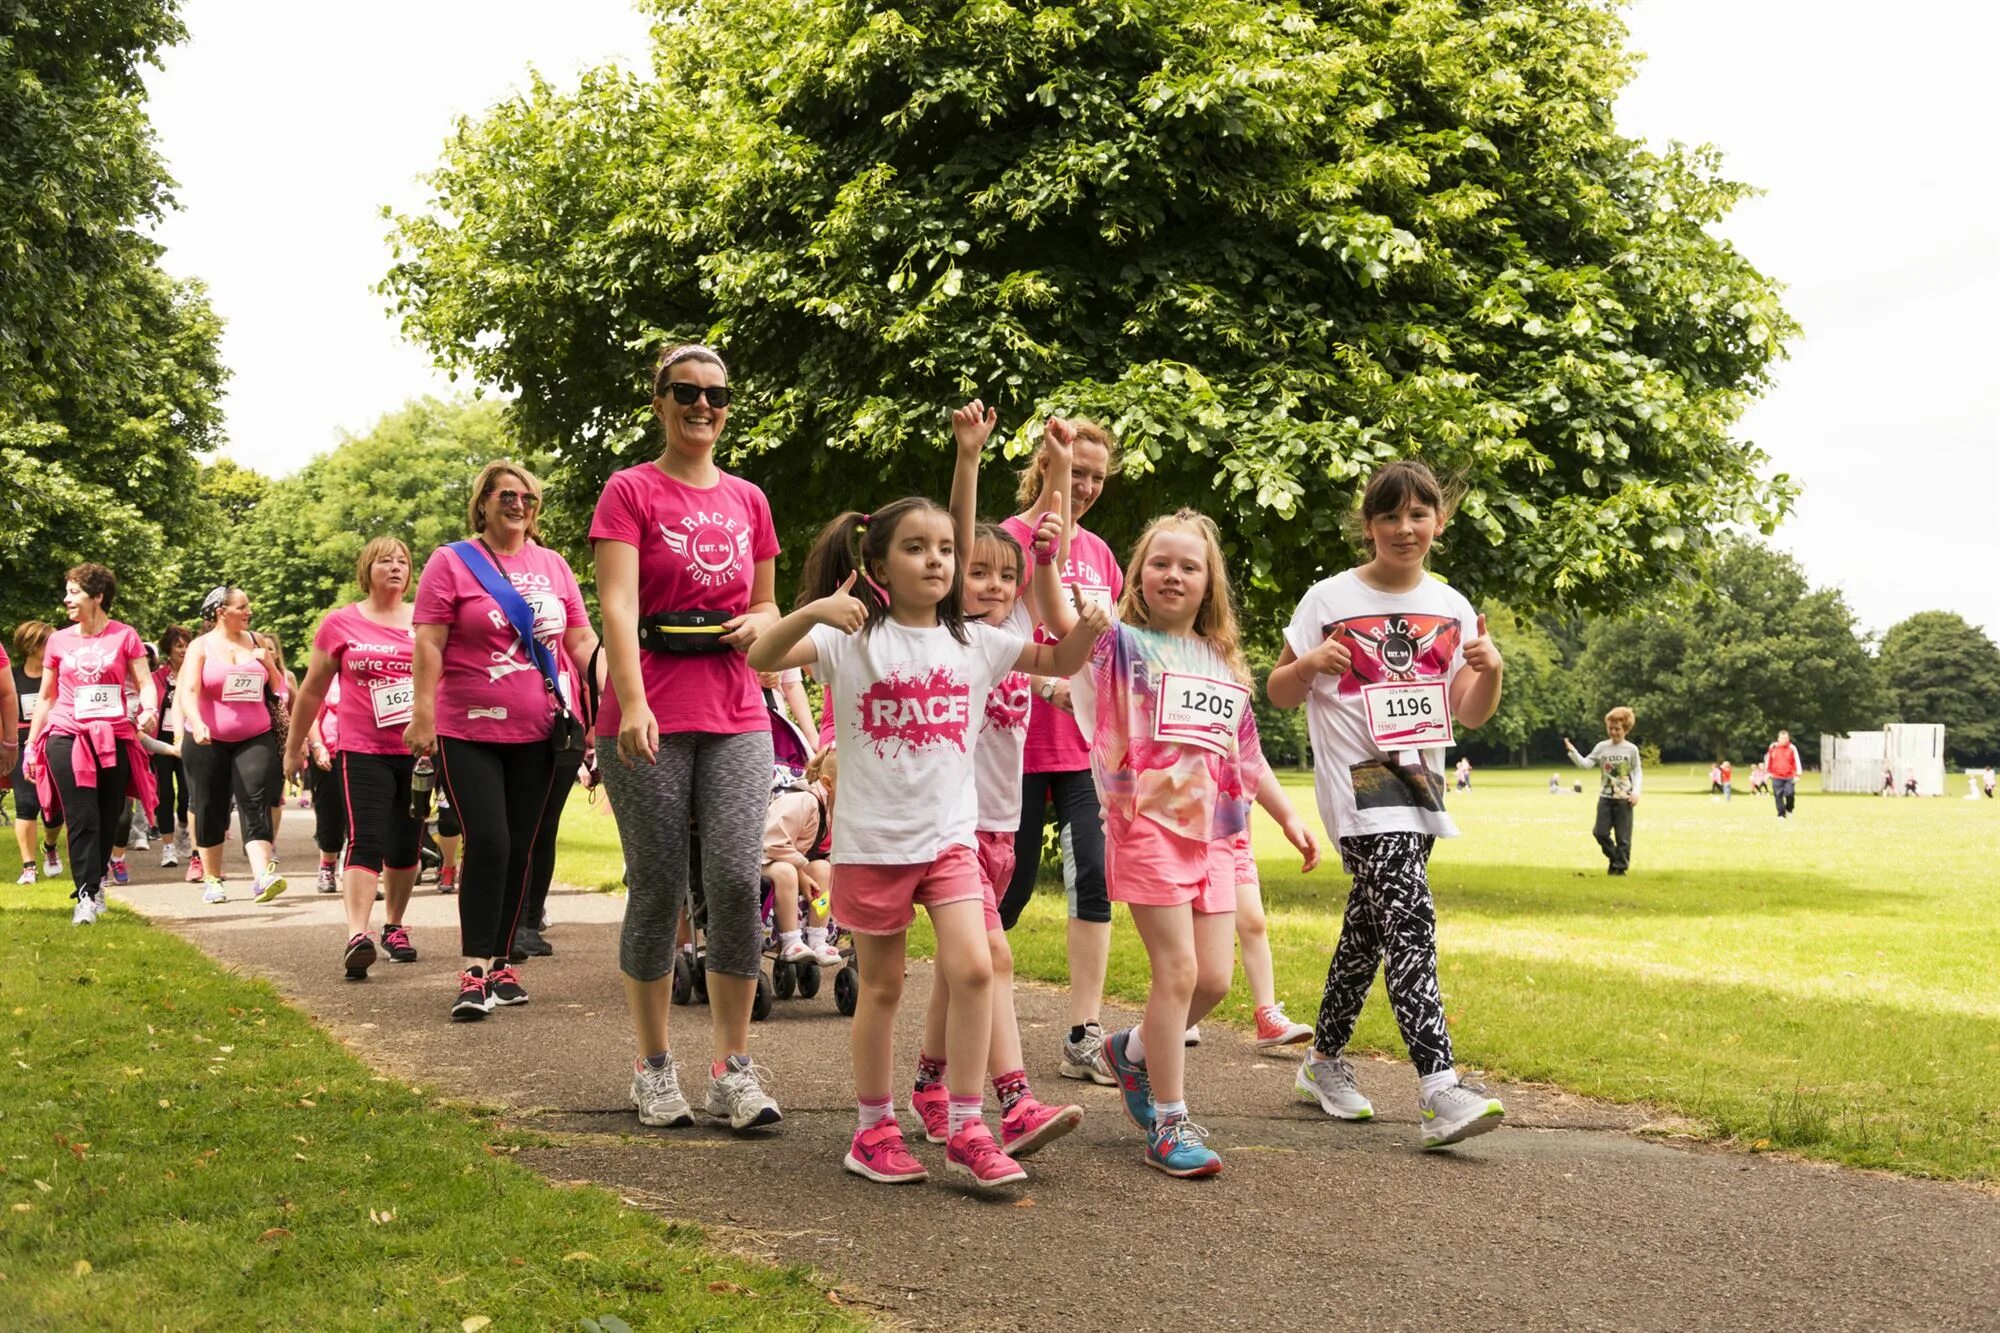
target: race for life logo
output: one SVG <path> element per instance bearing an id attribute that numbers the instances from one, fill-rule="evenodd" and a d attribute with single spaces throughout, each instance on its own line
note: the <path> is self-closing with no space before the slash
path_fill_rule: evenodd
<path id="1" fill-rule="evenodd" d="M 887 756 L 895 750 L 920 750 L 948 745 L 965 752 L 970 716 L 969 688 L 963 678 L 947 667 L 936 667 L 915 678 L 892 674 L 866 688 L 859 696 L 860 732 L 878 755 Z"/>
<path id="2" fill-rule="evenodd" d="M 1345 697 L 1360 694 L 1363 685 L 1440 679 L 1448 675 L 1462 636 L 1460 622 L 1452 616 L 1421 614 L 1354 616 L 1322 626 L 1323 636 L 1339 636 L 1351 653 L 1350 669 L 1339 681 L 1338 692 Z"/>
<path id="3" fill-rule="evenodd" d="M 77 680 L 82 683 L 96 683 L 117 678 L 120 659 L 112 646 L 93 640 L 84 640 L 74 645 L 68 656 L 69 662 L 73 664 Z"/>
<path id="4" fill-rule="evenodd" d="M 664 522 L 658 524 L 664 543 L 672 553 L 686 561 L 685 571 L 692 580 L 704 587 L 714 587 L 738 581 L 749 558 L 751 545 L 750 530 L 741 520 L 728 515 L 698 512 L 681 517 L 678 531 Z"/>
<path id="5" fill-rule="evenodd" d="M 985 723 L 987 727 L 1003 731 L 1024 729 L 1027 723 L 1031 699 L 1031 677 L 1025 673 L 1013 672 L 1005 676 L 988 694 L 985 705 Z"/>

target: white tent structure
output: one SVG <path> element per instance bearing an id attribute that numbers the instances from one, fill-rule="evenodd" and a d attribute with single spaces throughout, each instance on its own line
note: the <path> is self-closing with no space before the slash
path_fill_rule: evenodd
<path id="1" fill-rule="evenodd" d="M 1908 779 L 1915 776 L 1918 796 L 1942 796 L 1945 792 L 1944 728 L 1941 724 L 1891 724 L 1878 731 L 1846 736 L 1821 735 L 1823 791 L 1870 794 L 1883 790 L 1885 770 L 1892 774 L 1893 791 L 1900 796 Z"/>

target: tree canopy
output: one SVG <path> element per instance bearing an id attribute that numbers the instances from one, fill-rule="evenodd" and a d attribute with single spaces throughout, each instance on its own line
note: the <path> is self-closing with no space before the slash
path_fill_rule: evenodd
<path id="1" fill-rule="evenodd" d="M 172 576 L 172 552 L 197 529 L 198 457 L 220 441 L 220 326 L 199 283 L 172 278 L 159 267 L 161 249 L 143 230 L 172 205 L 169 182 L 144 110 L 141 68 L 184 35 L 175 0 L 56 1 L 0 0 L 0 498 L 0 621 L 50 613 L 61 599 L 63 569 L 86 558 L 111 565 L 122 579 L 118 613 L 152 617 Z"/>
<path id="2" fill-rule="evenodd" d="M 1349 561 L 1339 522 L 1366 474 L 1384 458 L 1419 455 L 1467 488 L 1436 565 L 1463 589 L 1521 606 L 1617 607 L 1666 577 L 1697 571 L 1726 521 L 1772 528 L 1794 493 L 1731 428 L 1794 329 L 1771 282 L 1710 229 L 1746 194 L 1709 150 L 1650 149 L 1619 134 L 1610 108 L 1632 69 L 1611 0 L 1530 0 L 1505 6 L 1447 0 L 1089 0 L 1081 5 L 1019 0 L 659 0 L 651 73 L 589 72 L 573 92 L 540 82 L 450 137 L 427 212 L 393 220 L 398 256 L 383 288 L 440 363 L 512 392 L 523 436 L 555 454 L 571 504 L 587 505 L 607 473 L 652 449 L 644 386 L 652 352 L 667 339 L 708 338 L 730 356 L 739 393 L 729 460 L 769 490 L 792 551 L 831 509 L 945 486 L 949 407 L 975 394 L 1000 407 L 1018 456 L 1043 412 L 1088 413 L 1112 425 L 1126 446 L 1125 483 L 1110 488 L 1093 522 L 1117 539 L 1181 502 L 1224 512 L 1240 586 L 1265 610 Z"/>
<path id="3" fill-rule="evenodd" d="M 2000 762 L 2000 649 L 1984 631 L 1953 612 L 1929 611 L 1915 614 L 1887 630 L 1880 649 L 1881 668 L 1895 719 L 1907 723 L 1943 723 L 1947 758 L 1962 764 Z"/>

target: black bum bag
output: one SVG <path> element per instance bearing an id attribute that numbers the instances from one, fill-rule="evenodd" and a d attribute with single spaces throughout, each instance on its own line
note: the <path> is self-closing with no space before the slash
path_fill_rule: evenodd
<path id="1" fill-rule="evenodd" d="M 733 618 L 731 612 L 696 610 L 677 612 L 665 612 L 643 618 L 638 628 L 638 640 L 641 647 L 649 651 L 679 655 L 700 655 L 731 651 L 731 646 L 722 642 L 726 623 Z"/>

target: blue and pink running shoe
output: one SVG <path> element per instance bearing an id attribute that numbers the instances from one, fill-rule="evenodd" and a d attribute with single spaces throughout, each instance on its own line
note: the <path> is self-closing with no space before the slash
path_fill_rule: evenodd
<path id="1" fill-rule="evenodd" d="M 1131 1059 L 1129 1053 L 1130 1029 L 1123 1029 L 1104 1039 L 1104 1050 L 1120 1091 L 1127 1114 L 1137 1126 L 1150 1134 L 1154 1127 L 1154 1111 L 1149 1076 L 1145 1065 Z"/>
<path id="2" fill-rule="evenodd" d="M 1219 1174 L 1222 1169 L 1221 1159 L 1203 1143 L 1208 1132 L 1182 1115 L 1156 1123 L 1150 1132 L 1145 1156 L 1146 1164 L 1175 1178 L 1199 1178 Z"/>

